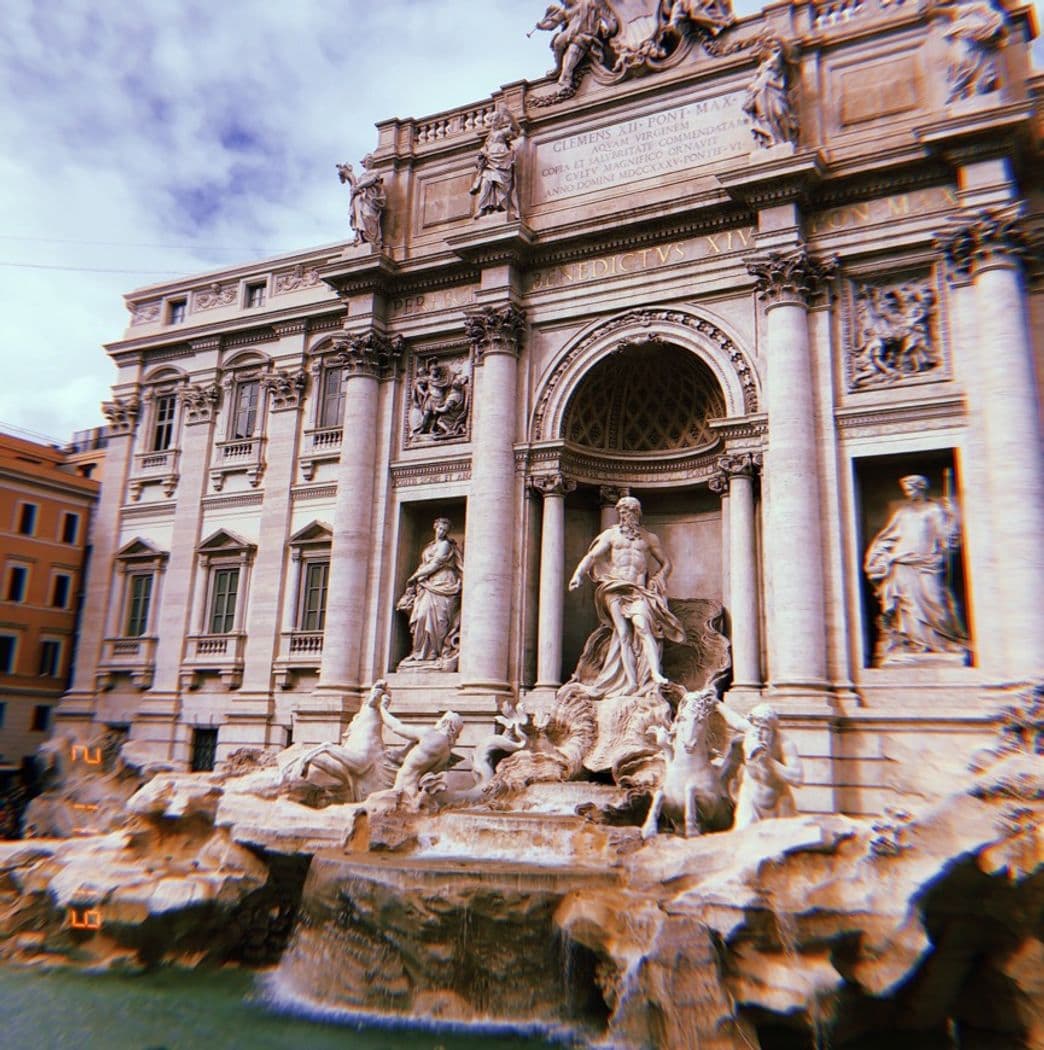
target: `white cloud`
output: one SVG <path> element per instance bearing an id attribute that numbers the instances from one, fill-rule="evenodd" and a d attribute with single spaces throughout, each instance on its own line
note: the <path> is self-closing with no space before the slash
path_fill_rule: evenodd
<path id="1" fill-rule="evenodd" d="M 503 83 L 542 76 L 549 64 L 548 34 L 525 35 L 544 10 L 544 0 L 490 0 L 480 5 L 454 0 L 387 0 L 383 2 L 302 0 L 291 6 L 264 0 L 141 0 L 127 5 L 86 0 L 6 0 L 0 47 L 0 94 L 9 101 L 0 111 L 0 264 L 0 288 L 0 346 L 7 380 L 0 387 L 0 420 L 66 439 L 71 431 L 96 424 L 114 372 L 100 344 L 120 338 L 126 322 L 121 293 L 171 274 L 197 272 L 271 253 L 328 243 L 347 236 L 345 195 L 333 172 L 336 161 L 357 160 L 376 145 L 375 122 L 395 116 L 423 116 L 485 97 Z M 752 0 L 734 4 L 741 15 L 759 8 Z"/>

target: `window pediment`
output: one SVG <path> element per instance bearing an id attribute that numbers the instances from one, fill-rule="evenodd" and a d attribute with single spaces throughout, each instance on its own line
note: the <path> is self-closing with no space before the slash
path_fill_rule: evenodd
<path id="1" fill-rule="evenodd" d="M 253 554 L 256 549 L 256 545 L 233 531 L 225 529 L 220 529 L 200 544 L 197 550 L 197 554 L 210 556 L 221 555 Z"/>
<path id="2" fill-rule="evenodd" d="M 288 544 L 293 547 L 301 547 L 332 543 L 332 529 L 329 524 L 316 520 L 301 529 L 290 537 Z"/>

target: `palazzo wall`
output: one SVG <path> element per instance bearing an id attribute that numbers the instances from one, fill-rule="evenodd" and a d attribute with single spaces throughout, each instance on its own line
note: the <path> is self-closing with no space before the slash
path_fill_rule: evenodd
<path id="1" fill-rule="evenodd" d="M 428 118 L 386 121 L 360 176 L 349 170 L 357 243 L 291 255 L 131 292 L 129 329 L 107 349 L 120 370 L 108 411 L 112 433 L 74 683 L 58 713 L 70 731 L 115 725 L 174 762 L 203 766 L 245 746 L 271 748 L 338 737 L 373 680 L 386 678 L 402 718 L 423 721 L 450 707 L 465 716 L 465 744 L 483 735 L 508 696 L 549 704 L 595 624 L 590 588 L 568 592 L 567 579 L 621 494 L 637 495 L 675 565 L 668 597 L 722 602 L 733 653 L 728 700 L 741 709 L 770 700 L 805 757 L 804 809 L 869 813 L 930 786 L 941 765 L 964 762 L 1009 694 L 1040 675 L 1044 645 L 1044 472 L 1040 452 L 1042 77 L 1029 69 L 1032 9 L 970 3 L 922 11 L 900 2 L 870 1 L 784 4 L 710 30 L 694 19 L 644 52 L 610 33 L 601 52 L 576 46 L 557 79 L 510 84 L 485 101 Z M 460 553 L 459 622 L 437 627 L 434 648 L 410 624 L 410 578 L 439 542 Z M 897 521 L 916 519 L 940 541 L 915 590 L 892 568 L 872 578 L 866 554 Z M 887 588 L 903 602 L 931 610 L 916 631 L 881 610 Z M 927 490 L 900 491 L 908 476 L 925 477 Z"/>

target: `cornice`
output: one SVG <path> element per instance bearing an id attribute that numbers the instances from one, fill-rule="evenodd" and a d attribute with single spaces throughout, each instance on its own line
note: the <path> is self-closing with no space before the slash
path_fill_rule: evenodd
<path id="1" fill-rule="evenodd" d="M 826 174 L 826 166 L 822 156 L 817 150 L 789 148 L 778 146 L 766 151 L 774 155 L 769 159 L 759 162 L 754 153 L 744 165 L 717 174 L 716 179 L 733 199 L 757 209 L 803 200 L 811 189 L 818 187 Z"/>
<path id="2" fill-rule="evenodd" d="M 236 507 L 258 507 L 262 505 L 264 497 L 262 492 L 247 493 L 222 496 L 211 496 L 203 498 L 202 505 L 205 510 Z"/>
<path id="3" fill-rule="evenodd" d="M 363 246 L 369 250 L 351 249 L 354 255 L 340 258 L 319 267 L 319 277 L 342 298 L 365 293 L 386 294 L 401 271 L 399 265 L 383 251 L 378 251 L 369 246 Z"/>
<path id="4" fill-rule="evenodd" d="M 893 402 L 865 405 L 848 405 L 835 409 L 834 416 L 837 427 L 842 431 L 898 425 L 936 425 L 936 427 L 964 423 L 966 418 L 966 402 L 962 394 L 941 397 L 916 399 L 899 403 Z"/>
<path id="5" fill-rule="evenodd" d="M 447 236 L 446 242 L 460 259 L 477 267 L 507 263 L 518 266 L 525 265 L 530 258 L 535 240 L 534 232 L 521 221 L 505 222 L 495 215 L 487 219 L 481 220 L 471 229 L 464 232 Z"/>
<path id="6" fill-rule="evenodd" d="M 291 501 L 296 503 L 311 500 L 322 500 L 335 499 L 337 492 L 337 484 L 316 484 L 295 486 L 291 491 Z"/>
<path id="7" fill-rule="evenodd" d="M 177 506 L 176 500 L 136 505 L 124 505 L 121 509 L 120 515 L 122 520 L 161 517 L 173 517 Z"/>
<path id="8" fill-rule="evenodd" d="M 390 469 L 392 485 L 396 488 L 433 484 L 443 484 L 451 482 L 468 481 L 471 477 L 471 456 L 463 456 L 450 459 L 402 462 L 393 464 Z"/>

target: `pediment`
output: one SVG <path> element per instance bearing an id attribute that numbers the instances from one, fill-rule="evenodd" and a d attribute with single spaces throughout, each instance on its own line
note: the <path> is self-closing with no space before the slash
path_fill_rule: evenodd
<path id="1" fill-rule="evenodd" d="M 289 540 L 289 545 L 298 545 L 326 543 L 332 543 L 332 529 L 330 525 L 324 522 L 316 520 L 307 525 L 291 536 Z"/>
<path id="2" fill-rule="evenodd" d="M 162 550 L 150 541 L 141 537 L 137 537 L 119 549 L 115 556 L 119 560 L 167 559 L 170 553 Z"/>
<path id="3" fill-rule="evenodd" d="M 200 544 L 196 551 L 201 554 L 210 554 L 249 551 L 256 549 L 256 544 L 246 539 L 240 535 L 228 529 L 219 529 Z"/>

